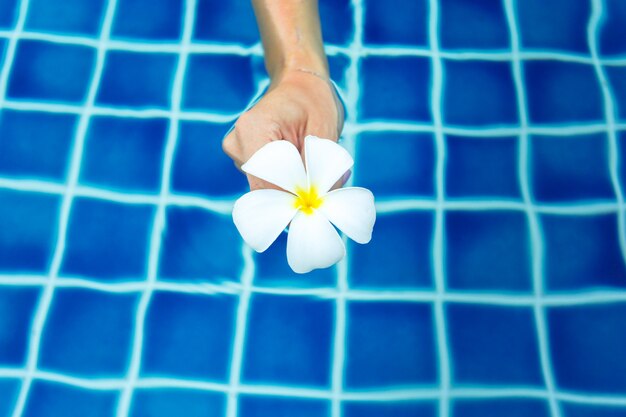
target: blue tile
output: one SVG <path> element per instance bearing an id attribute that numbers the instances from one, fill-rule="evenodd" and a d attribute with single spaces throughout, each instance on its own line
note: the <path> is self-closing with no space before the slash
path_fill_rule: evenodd
<path id="1" fill-rule="evenodd" d="M 48 382 L 40 381 L 34 381 L 29 395 L 24 413 L 24 417 L 108 417 L 115 414 L 118 392 L 88 390 L 71 386 Z"/>
<path id="2" fill-rule="evenodd" d="M 345 388 L 352 389 L 378 388 L 408 385 L 435 385 L 437 381 L 437 364 L 435 335 L 432 308 L 427 304 L 392 302 L 350 302 L 347 307 L 347 318 L 345 372 Z"/>
<path id="3" fill-rule="evenodd" d="M 0 0 L 0 27 L 5 28 L 11 28 L 14 26 L 17 16 L 19 10 L 18 5 L 19 4 L 18 0 Z"/>
<path id="4" fill-rule="evenodd" d="M 21 380 L 0 379 L 0 415 L 5 416 L 11 416 L 18 396 L 21 385 Z"/>
<path id="5" fill-rule="evenodd" d="M 228 55 L 190 55 L 188 62 L 182 102 L 183 109 L 204 110 L 215 111 L 221 113 L 230 113 L 243 111 L 256 92 L 251 70 L 251 57 Z"/>
<path id="6" fill-rule="evenodd" d="M 467 49 L 471 50 L 482 49 L 508 49 L 510 44 L 508 27 L 503 4 L 500 0 L 442 0 L 440 6 L 440 22 L 439 35 L 441 49 Z"/>
<path id="7" fill-rule="evenodd" d="M 618 163 L 618 180 L 623 194 L 626 190 L 626 131 L 616 132 L 617 141 Z"/>
<path id="8" fill-rule="evenodd" d="M 428 46 L 428 21 L 429 11 L 427 2 L 421 1 L 407 1 L 399 0 L 382 2 L 375 0 L 366 0 L 364 4 L 364 18 L 363 39 L 364 43 L 380 45 L 396 44 L 414 46 Z"/>
<path id="9" fill-rule="evenodd" d="M 517 11 L 521 45 L 523 49 L 558 50 L 589 54 L 587 38 L 587 27 L 591 12 L 591 2 L 586 1 L 552 0 L 548 2 L 541 0 L 526 0 L 517 2 Z"/>
<path id="10" fill-rule="evenodd" d="M 29 333 L 37 304 L 39 294 L 39 290 L 35 288 L 3 287 L 0 291 L 0 364 L 3 366 L 21 366 L 25 364 L 29 340 Z"/>
<path id="11" fill-rule="evenodd" d="M 445 139 L 447 160 L 445 178 L 445 189 L 447 197 L 495 197 L 521 199 L 520 183 L 518 177 L 518 141 L 516 137 L 504 137 L 491 139 L 455 136 L 447 136 Z"/>
<path id="12" fill-rule="evenodd" d="M 167 221 L 160 255 L 159 276 L 167 280 L 181 280 L 186 281 L 193 280 L 212 281 L 233 280 L 238 278 L 243 267 L 243 261 L 241 251 L 241 240 L 230 216 L 218 215 L 204 209 L 171 207 L 167 213 Z"/>
<path id="13" fill-rule="evenodd" d="M 80 175 L 80 183 L 87 185 L 104 186 L 108 188 L 146 192 L 158 194 L 161 184 L 161 169 L 163 164 L 165 144 L 169 125 L 167 119 L 150 119 L 103 117 L 92 118 L 89 128 L 83 155 L 83 160 Z"/>
<path id="14" fill-rule="evenodd" d="M 435 191 L 435 150 L 434 139 L 431 134 L 415 133 L 376 132 L 374 133 L 364 133 L 359 136 L 356 148 L 356 162 L 353 171 L 353 177 L 356 184 L 370 189 L 377 198 L 402 195 L 434 197 Z"/>
<path id="15" fill-rule="evenodd" d="M 613 214 L 572 216 L 544 215 L 540 217 L 543 230 L 545 254 L 545 281 L 548 289 L 555 291 L 613 287 L 626 288 L 626 269 L 620 251 L 617 216 Z"/>
<path id="16" fill-rule="evenodd" d="M 232 345 L 234 338 L 234 318 L 236 314 L 237 297 L 222 295 L 198 295 L 164 292 L 158 292 L 153 295 L 145 323 L 145 340 L 141 374 L 145 376 L 170 376 L 176 378 L 208 379 L 227 383 Z"/>
<path id="17" fill-rule="evenodd" d="M 39 364 L 39 369 L 92 377 L 123 377 L 126 373 L 130 358 L 133 339 L 134 320 L 138 294 L 117 294 L 81 289 L 56 289 L 42 334 Z"/>
<path id="18" fill-rule="evenodd" d="M 34 31 L 58 33 L 65 33 L 97 36 L 99 32 L 105 9 L 105 0 L 95 0 L 86 2 L 82 0 L 66 0 L 59 2 L 53 2 L 45 0 L 31 0 L 29 3 L 27 16 L 25 24 L 25 30 L 30 31 Z"/>
<path id="19" fill-rule="evenodd" d="M 604 200 L 615 200 L 615 194 L 610 178 L 608 154 L 608 143 L 606 133 L 580 136 L 562 137 L 535 136 L 531 137 L 531 150 L 530 154 L 531 162 L 532 187 L 534 198 L 541 202 L 555 202 L 606 199 Z"/>
<path id="20" fill-rule="evenodd" d="M 56 236 L 60 205 L 60 197 L 42 194 L 31 194 L 3 189 L 0 193 L 0 253 L 0 271 L 40 273 L 47 273 L 53 254 L 56 241 Z"/>
<path id="21" fill-rule="evenodd" d="M 599 37 L 599 50 L 602 55 L 617 55 L 626 53 L 626 45 L 623 41 L 626 37 L 626 26 L 624 23 L 626 20 L 626 3 L 621 0 L 606 0 L 604 3 L 604 21 L 600 28 Z"/>
<path id="22" fill-rule="evenodd" d="M 444 123 L 459 125 L 475 125 L 514 124 L 518 122 L 518 113 L 514 83 L 510 64 L 505 62 L 473 61 L 459 61 L 445 60 L 444 65 L 444 81 L 442 110 Z"/>
<path id="23" fill-rule="evenodd" d="M 521 212 L 507 211 L 453 211 L 446 213 L 445 221 L 446 239 L 446 251 L 445 264 L 447 281 L 449 289 L 468 290 L 528 291 L 532 289 L 530 242 L 530 233 L 525 214 Z"/>
<path id="24" fill-rule="evenodd" d="M 337 266 L 333 266 L 325 269 L 317 269 L 305 275 L 295 273 L 288 265 L 286 253 L 288 233 L 282 233 L 267 251 L 255 255 L 255 284 L 260 286 L 271 287 L 293 287 L 295 286 L 303 288 L 336 287 Z"/>
<path id="25" fill-rule="evenodd" d="M 486 399 L 460 400 L 454 401 L 452 408 L 452 417 L 499 417 L 503 416 L 510 417 L 551 417 L 550 410 L 546 401 L 531 399 L 522 399 L 512 398 L 510 399 Z"/>
<path id="26" fill-rule="evenodd" d="M 430 102 L 430 69 L 429 60 L 425 58 L 413 57 L 368 57 L 361 60 L 361 78 L 360 111 L 359 116 L 363 119 L 396 119 L 415 121 L 431 121 Z"/>
<path id="27" fill-rule="evenodd" d="M 603 304 L 555 308 L 548 309 L 548 322 L 551 353 L 556 385 L 560 389 L 608 394 L 626 394 L 626 363 L 623 359 L 626 351 L 626 304 L 622 303 Z"/>
<path id="28" fill-rule="evenodd" d="M 351 242 L 349 244 L 350 275 L 349 280 L 352 287 L 367 287 L 383 289 L 404 288 L 431 288 L 433 284 L 432 249 L 432 242 L 434 230 L 434 217 L 432 212 L 422 211 L 379 216 L 375 225 L 372 240 L 368 245 L 361 245 Z"/>
<path id="29" fill-rule="evenodd" d="M 455 385 L 474 384 L 543 386 L 543 379 L 540 364 L 537 335 L 532 309 L 523 307 L 509 307 L 478 305 L 451 304 L 446 307 L 448 337 L 451 355 L 452 379 Z"/>
<path id="30" fill-rule="evenodd" d="M 433 402 L 420 401 L 419 403 L 401 402 L 394 403 L 376 402 L 360 403 L 344 402 L 343 409 L 343 417 L 414 417 L 418 416 L 423 417 L 434 417 L 438 415 L 437 408 L 437 404 Z"/>
<path id="31" fill-rule="evenodd" d="M 142 53 L 119 51 L 111 51 L 107 55 L 95 103 L 127 107 L 170 107 L 170 95 L 176 63 L 176 56 L 169 54 Z"/>
<path id="32" fill-rule="evenodd" d="M 182 122 L 179 126 L 178 142 L 173 164 L 171 188 L 176 192 L 204 195 L 214 197 L 233 196 L 242 194 L 247 191 L 248 183 L 245 176 L 238 171 L 230 158 L 223 152 L 221 147 L 222 139 L 229 129 L 230 124 L 217 124 L 201 122 Z"/>
<path id="33" fill-rule="evenodd" d="M 626 121 L 626 68 L 617 66 L 604 66 L 604 71 L 606 72 L 609 84 L 615 104 L 616 110 L 616 118 L 622 121 Z"/>
<path id="34" fill-rule="evenodd" d="M 7 94 L 9 98 L 67 102 L 83 102 L 87 94 L 95 60 L 95 50 L 88 47 L 69 45 L 27 40 L 21 40 L 18 45 L 9 81 Z"/>
<path id="35" fill-rule="evenodd" d="M 148 0 L 120 0 L 117 4 L 114 22 L 111 33 L 112 38 L 127 38 L 155 40 L 176 40 L 180 38 L 183 15 L 183 3 L 179 0 L 163 0 L 156 2 Z"/>
<path id="36" fill-rule="evenodd" d="M 555 61 L 525 61 L 524 67 L 526 86 L 528 114 L 531 123 L 577 123 L 604 120 L 603 103 L 597 77 L 592 66 L 584 64 L 559 62 Z"/>
<path id="37" fill-rule="evenodd" d="M 561 409 L 563 417 L 626 417 L 626 407 L 604 405 L 604 404 L 593 405 L 574 403 L 561 403 Z"/>
<path id="38" fill-rule="evenodd" d="M 346 91 L 348 82 L 346 73 L 348 69 L 351 62 L 350 58 L 344 55 L 334 55 L 332 56 L 328 56 L 329 69 L 331 78 L 338 86 L 342 91 Z"/>
<path id="39" fill-rule="evenodd" d="M 333 332 L 334 304 L 333 300 L 318 300 L 301 297 L 258 294 L 252 297 L 249 308 L 246 340 L 241 379 L 247 383 L 262 383 L 299 385 L 329 387 L 331 378 Z"/>
<path id="40" fill-rule="evenodd" d="M 13 177 L 41 178 L 60 181 L 65 179 L 70 157 L 73 135 L 77 120 L 76 116 L 50 113 L 3 110 L 0 114 L 0 173 Z"/>
<path id="41" fill-rule="evenodd" d="M 319 9 L 323 38 L 326 43 L 335 44 L 347 44 L 352 40 L 354 29 L 354 21 L 352 4 L 351 0 L 319 0 Z"/>
<path id="42" fill-rule="evenodd" d="M 225 396 L 221 393 L 197 391 L 177 389 L 135 389 L 130 415 L 132 417 L 169 417 L 179 415 L 190 417 L 221 416 L 225 414 L 226 405 Z"/>
<path id="43" fill-rule="evenodd" d="M 276 417 L 291 417 L 295 416 L 302 417 L 326 417 L 330 415 L 330 405 L 328 401 L 314 399 L 294 398 L 288 398 L 260 396 L 250 396 L 244 395 L 239 397 L 238 417 L 265 417 L 269 416 Z"/>
<path id="44" fill-rule="evenodd" d="M 249 45 L 260 41 L 259 34 L 251 2 L 247 0 L 231 0 L 226 2 L 220 1 L 202 1 L 198 2 L 195 16 L 196 20 L 194 25 L 193 38 L 197 40 L 215 42 L 240 43 Z"/>
<path id="45" fill-rule="evenodd" d="M 144 279 L 147 272 L 147 255 L 153 219 L 154 208 L 149 206 L 123 204 L 81 198 L 74 200 L 71 213 L 61 274 L 87 276 L 91 278 L 108 280 L 117 279 L 130 279 L 139 280 Z"/>

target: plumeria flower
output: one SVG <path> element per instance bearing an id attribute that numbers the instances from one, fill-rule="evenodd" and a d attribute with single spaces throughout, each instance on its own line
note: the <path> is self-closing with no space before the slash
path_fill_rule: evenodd
<path id="1" fill-rule="evenodd" d="M 352 167 L 354 161 L 345 149 L 331 140 L 307 136 L 304 143 L 305 166 L 297 149 L 291 142 L 284 140 L 273 141 L 263 146 L 242 167 L 243 171 L 273 184 L 282 189 L 262 189 L 249 192 L 237 200 L 233 209 L 233 220 L 244 241 L 258 252 L 264 252 L 288 225 L 287 257 L 290 267 L 297 273 L 305 273 L 318 268 L 326 268 L 340 261 L 345 255 L 344 243 L 333 225 L 357 243 L 364 244 L 370 242 L 375 218 L 374 196 L 369 190 L 357 187 L 342 188 L 330 191 L 331 187 Z"/>

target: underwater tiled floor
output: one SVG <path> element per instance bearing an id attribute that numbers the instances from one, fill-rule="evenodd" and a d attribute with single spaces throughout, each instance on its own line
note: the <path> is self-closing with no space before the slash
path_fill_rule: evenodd
<path id="1" fill-rule="evenodd" d="M 626 80 L 626 2 L 619 0 L 432 0 L 428 1 L 322 0 L 320 6 L 332 74 L 345 98 L 348 116 L 343 143 L 357 159 L 352 182 L 375 192 L 379 217 L 371 245 L 349 245 L 347 259 L 334 268 L 299 277 L 290 272 L 285 260 L 285 235 L 262 256 L 244 247 L 229 216 L 232 203 L 247 185 L 220 148 L 221 139 L 237 116 L 267 85 L 254 18 L 248 0 L 91 0 L 0 0 L 0 334 L 0 416 L 55 417 L 128 416 L 353 417 L 477 416 L 626 417 Z"/>

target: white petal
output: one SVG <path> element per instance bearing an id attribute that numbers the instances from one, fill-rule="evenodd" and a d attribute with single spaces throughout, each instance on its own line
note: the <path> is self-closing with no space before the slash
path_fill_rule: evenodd
<path id="1" fill-rule="evenodd" d="M 244 172 L 269 182 L 291 192 L 296 193 L 296 188 L 305 188 L 306 184 L 306 175 L 303 163 L 300 155 L 296 147 L 290 142 L 286 140 L 276 140 L 265 145 L 253 154 L 251 158 L 241 167 Z"/>
<path id="2" fill-rule="evenodd" d="M 287 256 L 290 267 L 297 273 L 305 273 L 318 268 L 326 268 L 336 263 L 345 256 L 345 247 L 342 240 L 337 232 L 325 217 L 320 213 L 316 211 L 309 215 L 299 211 L 293 219 L 289 228 L 287 247 Z"/>
<path id="3" fill-rule="evenodd" d="M 263 252 L 272 244 L 293 218 L 297 210 L 293 203 L 295 198 L 292 194 L 279 190 L 265 189 L 252 191 L 245 194 L 235 202 L 232 215 L 236 227 L 246 243 L 258 252 Z"/>
<path id="4" fill-rule="evenodd" d="M 354 162 L 352 157 L 344 148 L 333 141 L 328 139 L 323 139 L 310 135 L 305 138 L 305 153 L 306 167 L 309 184 L 316 187 L 321 196 L 330 189 L 352 166 Z"/>
<path id="5" fill-rule="evenodd" d="M 333 224 L 354 241 L 362 244 L 367 243 L 371 240 L 372 232 L 376 217 L 376 214 L 373 195 L 368 189 L 357 187 L 352 187 L 333 190 L 323 197 L 323 204 L 317 209 L 329 219 Z"/>

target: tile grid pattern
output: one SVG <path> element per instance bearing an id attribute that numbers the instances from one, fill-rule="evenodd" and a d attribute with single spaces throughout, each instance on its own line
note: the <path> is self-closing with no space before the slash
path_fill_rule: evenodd
<path id="1" fill-rule="evenodd" d="M 625 254 L 623 199 L 616 170 L 619 161 L 616 146 L 616 132 L 626 128 L 615 121 L 611 93 L 605 82 L 602 65 L 626 65 L 626 60 L 599 60 L 595 35 L 602 20 L 602 0 L 594 0 L 588 35 L 593 58 L 565 54 L 520 53 L 512 0 L 505 1 L 512 42 L 512 53 L 452 53 L 439 51 L 437 43 L 437 0 L 432 0 L 430 21 L 431 47 L 425 50 L 404 48 L 365 48 L 360 43 L 363 7 L 359 0 L 354 0 L 355 38 L 349 48 L 329 47 L 329 54 L 346 54 L 352 60 L 348 71 L 348 89 L 345 93 L 350 116 L 346 128 L 346 146 L 354 152 L 356 134 L 365 131 L 407 131 L 435 133 L 437 141 L 437 200 L 409 199 L 383 202 L 378 206 L 381 214 L 415 210 L 436 210 L 435 258 L 436 291 L 398 291 L 394 294 L 354 290 L 348 288 L 348 261 L 339 266 L 338 288 L 309 289 L 263 288 L 253 286 L 255 267 L 250 249 L 243 247 L 245 266 L 240 284 L 208 285 L 157 282 L 158 253 L 165 220 L 164 209 L 169 205 L 200 207 L 223 215 L 228 214 L 230 204 L 197 197 L 169 194 L 169 170 L 176 144 L 178 120 L 221 122 L 232 120 L 234 116 L 180 111 L 180 101 L 186 57 L 189 53 L 261 54 L 258 45 L 250 48 L 224 45 L 190 44 L 190 30 L 195 11 L 195 0 L 188 0 L 182 44 L 146 44 L 108 41 L 107 37 L 113 19 L 116 1 L 109 0 L 100 40 L 95 40 L 40 33 L 24 33 L 23 28 L 29 0 L 22 0 L 15 30 L 0 33 L 10 41 L 0 79 L 1 102 L 4 108 L 80 114 L 80 126 L 75 137 L 70 175 L 67 184 L 0 178 L 0 187 L 19 191 L 62 195 L 63 199 L 57 244 L 49 276 L 0 276 L 0 285 L 23 286 L 41 286 L 46 289 L 37 310 L 30 345 L 27 369 L 0 369 L 0 378 L 24 378 L 13 416 L 21 416 L 33 380 L 38 379 L 90 389 L 120 391 L 121 399 L 117 415 L 127 415 L 135 387 L 174 387 L 223 392 L 229 395 L 227 416 L 237 416 L 237 393 L 325 399 L 332 401 L 333 417 L 341 416 L 341 402 L 358 400 L 379 401 L 434 399 L 440 402 L 439 415 L 449 415 L 449 398 L 539 397 L 549 401 L 552 416 L 560 416 L 559 402 L 570 402 L 626 406 L 626 397 L 578 394 L 555 390 L 552 380 L 544 308 L 549 305 L 575 305 L 626 301 L 626 294 L 617 292 L 549 295 L 542 295 L 543 241 L 536 213 L 573 214 L 618 213 L 620 221 L 620 243 Z M 332 391 L 293 387 L 246 385 L 239 382 L 246 327 L 247 306 L 252 293 L 308 295 L 335 299 L 337 304 L 337 322 Z M 343 390 L 343 372 L 346 300 L 387 300 L 432 302 L 435 309 L 441 385 L 439 389 L 412 388 L 369 392 Z M 139 378 L 138 373 L 141 360 L 143 321 L 151 293 L 154 289 L 203 294 L 226 293 L 239 295 L 240 299 L 230 381 L 226 384 L 200 381 L 159 378 Z M 139 305 L 132 360 L 128 379 L 88 379 L 38 370 L 37 363 L 40 338 L 54 291 L 58 287 L 87 288 L 114 293 L 139 292 L 143 296 Z M 445 302 L 533 306 L 540 345 L 542 369 L 546 383 L 546 390 L 510 387 L 500 388 L 452 388 L 450 382 L 444 311 Z M 475 210 L 505 209 L 525 212 L 530 220 L 533 249 L 533 296 L 446 292 L 443 268 L 443 211 L 468 208 Z M 128 204 L 150 204 L 158 207 L 152 234 L 149 277 L 146 283 L 103 283 L 58 277 L 72 201 L 76 195 Z M 77 185 L 86 128 L 92 115 L 110 115 L 120 117 L 169 117 L 171 122 L 159 196 L 131 194 Z M 528 162 L 527 139 L 533 133 L 560 135 L 590 132 L 608 132 L 612 180 L 618 199 L 617 203 L 599 203 L 580 205 L 535 205 L 531 203 L 526 167 Z M 440 59 L 482 59 L 507 60 L 513 62 L 521 126 L 508 128 L 467 129 L 442 126 L 440 112 L 443 77 Z M 520 180 L 524 196 L 524 204 L 510 202 L 447 202 L 443 191 L 445 155 L 443 135 L 447 133 L 497 137 L 515 134 L 520 136 Z M 593 125 L 535 128 L 528 126 L 520 61 L 533 58 L 585 62 L 593 66 L 603 88 L 606 125 Z M 19 102 L 7 101 L 5 92 L 18 39 L 38 39 L 50 42 L 79 44 L 97 48 L 98 55 L 86 106 Z M 386 122 L 357 124 L 359 58 L 365 54 L 382 56 L 401 55 L 431 57 L 434 70 L 432 106 L 434 116 L 434 125 Z M 132 51 L 177 52 L 179 56 L 171 110 L 110 109 L 94 106 L 94 100 L 107 51 L 116 49 Z"/>

